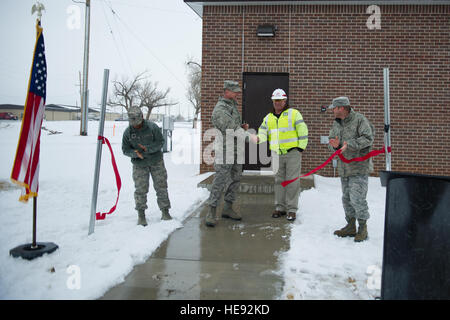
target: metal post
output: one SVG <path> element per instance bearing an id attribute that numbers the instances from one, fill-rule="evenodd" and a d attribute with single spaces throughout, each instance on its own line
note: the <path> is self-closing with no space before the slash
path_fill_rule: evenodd
<path id="1" fill-rule="evenodd" d="M 388 147 L 392 146 L 391 145 L 390 132 L 390 104 L 389 81 L 389 68 L 383 68 L 384 84 L 384 118 L 385 122 L 384 131 L 385 155 L 386 163 L 386 171 L 391 171 L 391 153 L 388 152 Z"/>
<path id="2" fill-rule="evenodd" d="M 83 72 L 83 77 L 82 92 L 83 98 L 81 102 L 81 114 L 80 135 L 87 136 L 88 100 L 88 78 L 89 56 L 89 45 L 90 23 L 90 0 L 86 0 L 85 25 L 84 53 Z"/>
<path id="3" fill-rule="evenodd" d="M 103 144 L 101 139 L 98 139 L 97 144 L 96 163 L 95 168 L 93 189 L 91 207 L 90 221 L 88 235 L 92 234 L 94 232 L 95 222 L 96 209 L 99 179 L 101 160 L 102 144 Z M 107 93 L 109 77 L 109 69 L 104 69 L 103 85 L 103 89 L 101 111 L 99 125 L 98 133 L 98 137 L 103 137 L 106 108 Z"/>

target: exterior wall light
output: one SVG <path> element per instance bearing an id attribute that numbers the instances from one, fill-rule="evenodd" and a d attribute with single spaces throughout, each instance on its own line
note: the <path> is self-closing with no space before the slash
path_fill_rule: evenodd
<path id="1" fill-rule="evenodd" d="M 273 25 L 269 25 L 268 24 L 264 25 L 259 25 L 257 28 L 257 36 L 260 37 L 273 37 L 275 36 L 275 32 L 277 29 L 277 27 Z"/>

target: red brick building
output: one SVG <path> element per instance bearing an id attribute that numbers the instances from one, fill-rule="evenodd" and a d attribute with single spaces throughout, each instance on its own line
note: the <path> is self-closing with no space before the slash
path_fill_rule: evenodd
<path id="1" fill-rule="evenodd" d="M 319 107 L 330 104 L 334 97 L 347 95 L 356 111 L 363 113 L 376 127 L 375 149 L 383 145 L 384 129 L 384 105 L 383 68 L 390 68 L 390 106 L 392 153 L 392 170 L 450 176 L 450 1 L 250 1 L 184 1 L 203 18 L 201 119 L 203 132 L 211 127 L 210 116 L 218 98 L 222 94 L 223 80 L 238 80 L 244 89 L 240 103 L 245 121 L 260 110 L 261 105 L 256 105 L 246 82 L 263 83 L 268 79 L 279 77 L 289 95 L 289 105 L 300 110 L 309 128 L 309 144 L 303 155 L 302 171 L 307 172 L 319 165 L 330 156 L 327 146 L 321 143 L 321 136 L 327 136 L 333 120 L 331 112 L 321 113 Z M 258 27 L 267 25 L 274 27 L 274 37 L 257 36 Z M 383 155 L 374 159 L 375 175 L 386 167 Z M 328 176 L 334 175 L 331 163 L 319 173 Z M 270 106 L 270 96 L 273 90 L 269 84 L 264 95 Z M 201 172 L 211 171 L 213 167 L 201 162 Z M 206 147 L 211 141 L 202 141 L 202 148 Z M 256 130 L 263 118 L 256 120 Z M 368 6 L 377 5 L 375 9 Z"/>

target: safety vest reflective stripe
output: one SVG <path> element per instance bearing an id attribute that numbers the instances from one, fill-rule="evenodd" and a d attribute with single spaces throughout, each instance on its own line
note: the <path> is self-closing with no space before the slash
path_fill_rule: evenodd
<path id="1" fill-rule="evenodd" d="M 262 131 L 258 133 L 258 135 L 262 135 L 266 137 L 267 137 L 268 133 L 267 135 L 267 132 Z"/>
<path id="2" fill-rule="evenodd" d="M 296 130 L 291 127 L 287 127 L 289 128 L 280 128 L 278 129 L 280 133 L 281 132 L 288 132 L 294 130 Z"/>
<path id="3" fill-rule="evenodd" d="M 298 119 L 302 116 L 296 109 L 287 109 L 278 118 L 271 113 L 265 117 L 258 131 L 258 135 L 261 142 L 267 141 L 267 138 L 269 138 L 270 149 L 275 151 L 278 153 L 282 153 L 291 148 L 297 147 L 306 148 L 308 137 L 308 131 L 303 119 Z M 301 137 L 297 135 L 302 134 Z"/>
<path id="4" fill-rule="evenodd" d="M 293 142 L 308 139 L 308 136 L 302 136 L 302 137 L 286 139 L 279 140 L 275 140 L 275 139 L 270 141 L 270 144 L 276 144 L 281 143 L 279 144 Z"/>

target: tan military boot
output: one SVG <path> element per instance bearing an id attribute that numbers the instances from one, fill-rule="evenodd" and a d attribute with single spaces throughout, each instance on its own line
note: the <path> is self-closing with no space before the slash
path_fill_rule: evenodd
<path id="1" fill-rule="evenodd" d="M 211 207 L 211 205 L 208 209 L 208 212 L 205 219 L 205 225 L 209 227 L 215 227 L 216 223 L 216 207 Z"/>
<path id="2" fill-rule="evenodd" d="M 358 219 L 359 227 L 358 226 L 358 231 L 355 237 L 354 241 L 357 242 L 361 242 L 367 239 L 368 237 L 367 227 L 366 220 L 364 220 Z"/>
<path id="3" fill-rule="evenodd" d="M 222 217 L 225 218 L 233 219 L 234 220 L 238 220 L 238 221 L 242 219 L 242 217 L 239 213 L 235 212 L 232 208 L 232 203 L 225 201 L 224 208 L 222 213 Z"/>
<path id="4" fill-rule="evenodd" d="M 169 213 L 169 209 L 167 208 L 163 209 L 162 210 L 162 215 L 161 219 L 164 220 L 172 220 L 172 218 L 170 214 Z"/>
<path id="5" fill-rule="evenodd" d="M 138 225 L 147 226 L 147 223 L 145 215 L 145 211 L 143 210 L 138 210 L 138 221 L 137 223 Z"/>
<path id="6" fill-rule="evenodd" d="M 356 223 L 355 225 L 356 220 L 355 218 L 351 218 L 346 226 L 339 230 L 334 231 L 334 235 L 336 235 L 340 237 L 354 237 L 356 234 Z"/>

